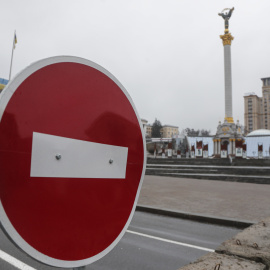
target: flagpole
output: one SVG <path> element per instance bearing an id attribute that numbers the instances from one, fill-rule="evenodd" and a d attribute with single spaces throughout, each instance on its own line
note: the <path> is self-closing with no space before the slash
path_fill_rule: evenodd
<path id="1" fill-rule="evenodd" d="M 13 59 L 13 55 L 15 42 L 16 30 L 14 32 L 13 42 L 12 51 L 11 61 L 10 65 L 9 80 L 10 82 L 11 77 L 12 65 Z"/>

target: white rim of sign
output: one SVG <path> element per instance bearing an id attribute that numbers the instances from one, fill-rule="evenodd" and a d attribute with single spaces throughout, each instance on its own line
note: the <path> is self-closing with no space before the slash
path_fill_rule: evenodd
<path id="1" fill-rule="evenodd" d="M 101 72 L 115 82 L 125 95 L 129 101 L 137 117 L 138 122 L 140 126 L 144 150 L 144 161 L 143 168 L 139 185 L 133 207 L 129 217 L 123 229 L 116 239 L 104 250 L 98 254 L 92 257 L 83 260 L 71 261 L 56 259 L 48 256 L 38 251 L 28 244 L 19 234 L 13 226 L 7 216 L 0 199 L 0 224 L 4 230 L 16 245 L 35 259 L 45 264 L 57 267 L 64 267 L 68 268 L 84 266 L 92 263 L 100 259 L 112 250 L 121 239 L 126 231 L 134 214 L 144 177 L 146 165 L 146 144 L 142 124 L 139 115 L 131 98 L 124 86 L 107 70 L 95 63 L 89 60 L 82 58 L 70 56 L 56 56 L 40 60 L 30 65 L 14 77 L 3 90 L 0 96 L 0 123 L 7 104 L 12 96 L 23 81 L 36 71 L 46 66 L 53 64 L 67 62 L 82 64 L 93 68 Z"/>

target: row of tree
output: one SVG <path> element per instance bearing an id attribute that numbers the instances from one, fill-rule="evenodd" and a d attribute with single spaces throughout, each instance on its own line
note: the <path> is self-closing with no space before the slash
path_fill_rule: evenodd
<path id="1" fill-rule="evenodd" d="M 187 128 L 185 130 L 186 135 L 189 136 L 209 136 L 210 134 L 210 130 L 202 129 L 201 130 L 199 129 L 195 130 L 192 128 L 193 129 Z"/>

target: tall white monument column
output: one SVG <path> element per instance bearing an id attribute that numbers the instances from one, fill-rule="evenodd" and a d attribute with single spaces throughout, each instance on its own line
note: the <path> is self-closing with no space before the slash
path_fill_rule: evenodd
<path id="1" fill-rule="evenodd" d="M 225 102 L 225 116 L 224 123 L 219 122 L 214 140 L 217 140 L 217 150 L 219 155 L 221 148 L 226 149 L 231 156 L 235 156 L 235 140 L 243 140 L 243 136 L 239 122 L 235 123 L 233 119 L 232 100 L 232 74 L 231 65 L 232 67 L 231 58 L 231 43 L 234 38 L 229 31 L 229 21 L 235 8 L 228 9 L 230 8 L 226 8 L 217 14 L 224 19 L 225 25 L 225 30 L 223 35 L 219 35 L 222 40 L 224 49 L 224 70 Z"/>
<path id="2" fill-rule="evenodd" d="M 224 71 L 225 91 L 225 120 L 229 123 L 234 123 L 233 119 L 232 110 L 232 81 L 231 60 L 231 42 L 234 38 L 233 37 L 228 31 L 228 29 L 225 29 L 225 34 L 220 36 L 223 42 L 224 48 Z"/>

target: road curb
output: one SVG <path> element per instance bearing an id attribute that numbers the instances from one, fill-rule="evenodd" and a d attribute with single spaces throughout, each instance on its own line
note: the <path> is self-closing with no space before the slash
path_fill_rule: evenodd
<path id="1" fill-rule="evenodd" d="M 233 227 L 244 229 L 254 224 L 255 222 L 245 220 L 241 220 L 229 219 L 230 218 L 225 219 L 221 217 L 197 214 L 195 213 L 181 212 L 168 209 L 163 209 L 142 205 L 137 205 L 136 207 L 136 211 L 138 211 L 150 213 L 167 216 L 197 221 L 201 222 L 214 224 Z"/>

